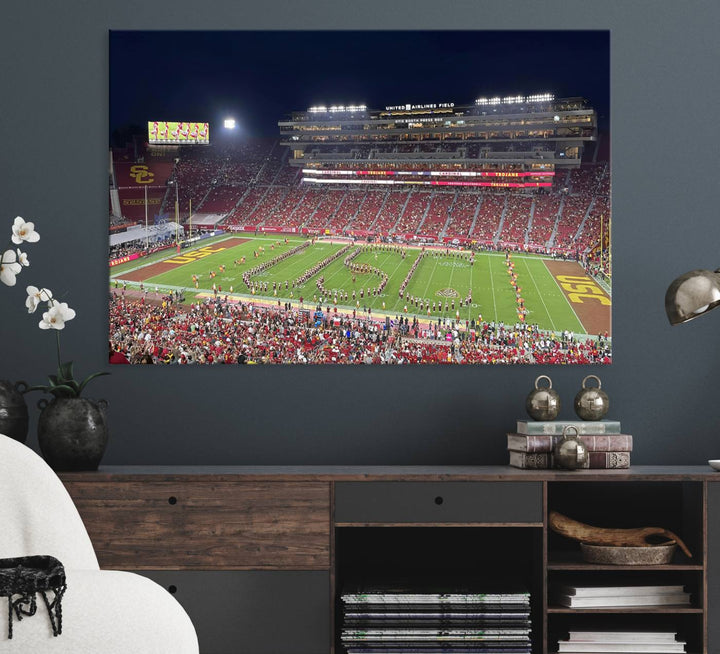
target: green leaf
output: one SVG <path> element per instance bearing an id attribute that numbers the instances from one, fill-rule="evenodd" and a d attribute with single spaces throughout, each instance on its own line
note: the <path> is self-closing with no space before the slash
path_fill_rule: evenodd
<path id="1" fill-rule="evenodd" d="M 57 385 L 47 391 L 52 394 L 57 398 L 72 398 L 78 396 L 78 392 L 73 388 L 69 386 L 60 384 L 62 385 Z"/>
<path id="2" fill-rule="evenodd" d="M 58 369 L 58 377 L 62 380 L 67 382 L 74 379 L 73 372 L 73 362 L 72 361 L 61 364 Z"/>
<path id="3" fill-rule="evenodd" d="M 77 393 L 78 397 L 82 391 L 89 382 L 95 378 L 100 376 L 109 375 L 109 372 L 98 372 L 90 375 L 84 380 L 81 383 L 78 388 Z"/>
<path id="4" fill-rule="evenodd" d="M 50 386 L 54 386 L 58 384 L 59 383 L 58 378 L 56 375 L 50 375 L 49 374 L 48 379 L 50 383 Z"/>
<path id="5" fill-rule="evenodd" d="M 40 385 L 35 385 L 27 388 L 25 392 L 36 391 L 50 392 L 49 391 L 50 386 Z"/>

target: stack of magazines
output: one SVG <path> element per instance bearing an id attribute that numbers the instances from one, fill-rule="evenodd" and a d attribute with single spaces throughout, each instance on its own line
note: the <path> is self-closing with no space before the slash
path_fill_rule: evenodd
<path id="1" fill-rule="evenodd" d="M 342 594 L 343 616 L 342 643 L 350 654 L 436 654 L 450 652 L 457 654 L 531 654 L 530 594 L 526 592 L 508 593 L 485 593 L 453 589 L 442 592 L 432 589 L 427 592 L 381 588 L 355 589 Z"/>
<path id="2" fill-rule="evenodd" d="M 590 632 L 582 631 L 570 632 L 568 640 L 560 640 L 558 644 L 558 651 L 562 654 L 574 654 L 587 653 L 600 654 L 611 653 L 680 654 L 685 652 L 686 642 L 677 639 L 677 632 L 659 632 L 655 631 L 645 632 L 623 631 L 616 632 L 608 631 Z"/>

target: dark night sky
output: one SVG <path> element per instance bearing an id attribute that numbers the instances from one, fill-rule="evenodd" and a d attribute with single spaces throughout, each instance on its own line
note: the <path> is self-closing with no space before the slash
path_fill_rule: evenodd
<path id="1" fill-rule="evenodd" d="M 590 100 L 606 126 L 609 115 L 609 31 L 307 31 L 189 32 L 110 31 L 110 131 L 131 124 L 143 125 L 149 120 L 209 121 L 211 141 L 222 137 L 218 122 L 228 115 L 237 119 L 240 129 L 235 136 L 277 136 L 277 121 L 293 110 L 303 110 L 315 104 L 365 104 L 372 109 L 403 103 L 453 102 L 457 105 L 471 104 L 477 97 L 495 95 L 524 95 L 551 90 L 557 97 L 584 96 Z"/>

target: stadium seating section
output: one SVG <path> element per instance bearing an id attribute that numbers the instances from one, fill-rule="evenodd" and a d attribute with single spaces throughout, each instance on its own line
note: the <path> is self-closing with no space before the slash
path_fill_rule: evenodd
<path id="1" fill-rule="evenodd" d="M 553 248 L 586 252 L 599 243 L 601 231 L 607 229 L 610 186 L 609 166 L 606 162 L 584 164 L 576 170 L 558 171 L 551 189 L 518 190 L 495 187 L 456 188 L 445 186 L 430 191 L 430 187 L 384 187 L 342 184 L 322 186 L 303 182 L 301 169 L 288 163 L 289 150 L 273 140 L 257 140 L 231 148 L 201 147 L 181 149 L 176 161 L 166 162 L 171 172 L 161 179 L 166 188 L 160 187 L 160 215 L 173 219 L 177 192 L 180 220 L 186 222 L 191 206 L 193 213 L 223 215 L 218 227 L 229 230 L 302 231 L 312 234 L 351 234 L 362 236 L 377 234 L 438 241 L 471 240 L 500 247 Z M 357 144 L 333 155 L 339 160 L 370 161 L 390 156 L 412 169 L 423 166 L 414 160 L 451 157 L 462 149 L 464 156 L 482 157 L 482 144 Z M 137 189 L 126 188 L 117 182 L 122 207 L 124 197 L 139 198 Z M 128 168 L 127 150 L 115 155 L 116 168 Z M 124 215 L 131 221 L 141 221 L 137 200 L 127 203 L 135 208 L 133 215 Z M 113 217 L 113 230 L 125 222 Z M 155 170 L 166 170 L 161 162 L 154 162 Z M 308 162 L 314 157 L 312 151 L 305 154 Z"/>

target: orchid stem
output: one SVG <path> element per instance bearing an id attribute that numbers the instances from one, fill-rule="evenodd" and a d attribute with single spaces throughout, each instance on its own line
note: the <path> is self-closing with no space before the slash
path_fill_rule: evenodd
<path id="1" fill-rule="evenodd" d="M 58 367 L 59 370 L 61 367 L 60 343 L 60 334 L 59 330 L 56 330 L 57 353 Z"/>

